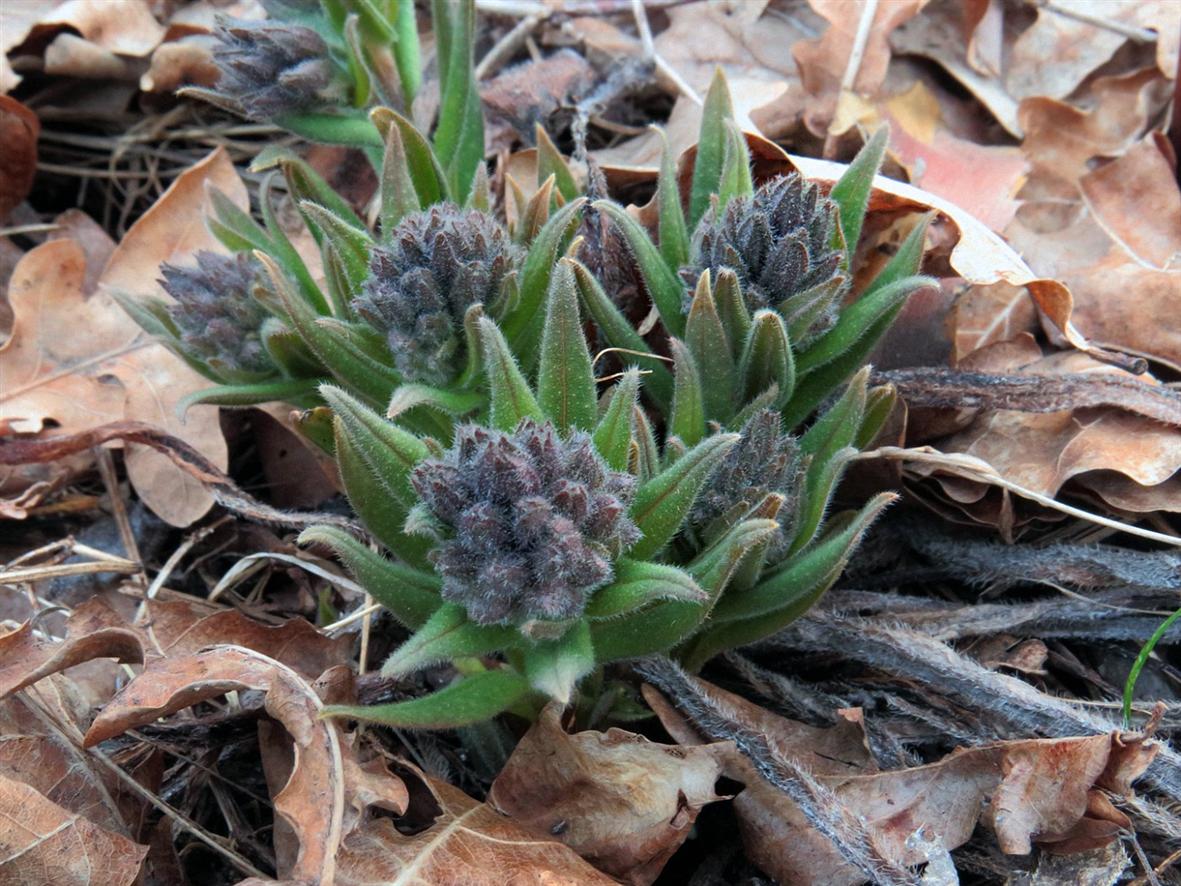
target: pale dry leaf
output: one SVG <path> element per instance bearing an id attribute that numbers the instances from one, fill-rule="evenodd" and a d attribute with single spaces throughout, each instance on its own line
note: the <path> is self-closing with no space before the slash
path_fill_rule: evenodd
<path id="1" fill-rule="evenodd" d="M 336 722 L 318 718 L 323 704 L 311 685 L 291 668 L 256 652 L 237 646 L 216 646 L 199 653 L 155 661 L 113 699 L 91 726 L 84 741 L 88 747 L 197 703 L 236 690 L 258 690 L 265 694 L 265 709 L 270 716 L 282 724 L 296 746 L 295 765 L 283 789 L 273 797 L 274 807 L 299 838 L 300 850 L 289 874 L 290 879 L 321 883 L 334 881 L 347 808 L 347 792 L 343 737 Z"/>
<path id="2" fill-rule="evenodd" d="M 616 881 L 598 871 L 554 838 L 543 838 L 529 832 L 485 803 L 476 801 L 452 785 L 424 776 L 423 781 L 434 797 L 439 812 L 430 826 L 412 835 L 401 835 L 389 818 L 375 818 L 345 837 L 338 857 L 337 886 L 377 886 L 394 883 L 404 886 L 436 886 L 441 883 L 453 883 L 465 886 L 609 886 Z"/>
<path id="3" fill-rule="evenodd" d="M 1018 100 L 1034 96 L 1062 99 L 1074 92 L 1087 76 L 1107 62 L 1129 38 L 1118 29 L 1096 25 L 1095 18 L 1124 26 L 1157 29 L 1156 52 L 1159 69 L 1167 76 L 1174 76 L 1177 69 L 1178 24 L 1175 4 L 1170 0 L 1057 0 L 1055 7 L 1040 6 L 1033 25 L 1020 34 L 1009 52 L 1004 79 L 1007 92 Z M 1074 17 L 1059 10 L 1081 14 Z"/>
<path id="4" fill-rule="evenodd" d="M 33 26 L 63 0 L 23 0 L 18 3 L 0 3 L 0 94 L 6 94 L 18 85 L 22 78 L 12 69 L 8 56 L 9 51 L 23 42 Z"/>
<path id="5" fill-rule="evenodd" d="M 134 80 L 137 73 L 133 65 L 113 52 L 70 32 L 63 31 L 55 37 L 46 49 L 44 55 L 44 73 L 49 76 L 68 77 L 90 80 L 125 81 Z"/>
<path id="6" fill-rule="evenodd" d="M 800 42 L 792 47 L 792 53 L 798 65 L 804 89 L 811 98 L 803 118 L 814 135 L 823 135 L 838 112 L 838 104 L 863 15 L 868 7 L 864 0 L 809 0 L 810 7 L 830 24 L 817 40 Z M 927 0 L 887 0 L 876 5 L 862 56 L 855 64 L 855 76 L 849 89 L 851 93 L 865 97 L 875 96 L 885 81 L 891 57 L 889 39 L 892 31 L 920 12 Z"/>
<path id="7" fill-rule="evenodd" d="M 638 735 L 614 727 L 606 732 L 588 731 L 569 734 L 561 727 L 559 706 L 549 705 L 519 743 L 491 787 L 488 803 L 534 834 L 556 837 L 599 869 L 629 884 L 653 883 L 669 859 L 687 838 L 701 808 L 722 799 L 713 789 L 721 771 L 720 746 L 687 749 L 653 743 Z"/>
<path id="8" fill-rule="evenodd" d="M 7 883 L 40 883 L 58 886 L 89 886 L 98 883 L 121 886 L 135 882 L 148 849 L 123 836 L 100 827 L 81 815 L 63 808 L 22 782 L 0 775 L 0 880 Z"/>
<path id="9" fill-rule="evenodd" d="M 154 17 L 148 4 L 138 0 L 67 0 L 41 17 L 33 29 L 34 33 L 66 27 L 76 29 L 82 37 L 101 48 L 120 55 L 139 57 L 145 57 L 160 44 L 166 30 Z"/>
<path id="10" fill-rule="evenodd" d="M 832 763 L 809 763 L 825 751 L 824 736 L 799 732 L 798 725 L 737 698 L 699 679 L 693 684 L 734 727 L 770 736 L 775 752 L 809 770 L 834 801 L 859 818 L 879 854 L 906 867 L 924 862 L 931 852 L 913 839 L 917 832 L 949 851 L 966 842 L 981 819 L 995 832 L 1002 852 L 1028 854 L 1033 841 L 1043 837 L 1057 842 L 1102 832 L 1104 843 L 1119 836 L 1102 816 L 1111 814 L 1092 800 L 1097 788 L 1125 788 L 1144 771 L 1157 749 L 1142 736 L 1101 735 L 1078 738 L 1011 741 L 958 750 L 936 763 L 908 769 L 858 773 L 853 765 L 836 772 Z M 813 829 L 795 802 L 756 772 L 749 760 L 736 752 L 729 773 L 748 785 L 735 801 L 747 853 L 761 869 L 782 883 L 851 885 L 865 881 L 864 874 L 839 856 L 834 846 Z M 646 686 L 645 696 L 669 732 L 683 744 L 698 745 L 705 740 L 680 710 Z M 685 710 L 694 710 L 698 702 L 689 702 Z"/>

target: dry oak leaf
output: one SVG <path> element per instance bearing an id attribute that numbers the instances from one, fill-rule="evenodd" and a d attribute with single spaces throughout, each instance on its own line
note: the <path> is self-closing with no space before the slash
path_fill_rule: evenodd
<path id="1" fill-rule="evenodd" d="M 0 637 L 0 699 L 48 676 L 93 659 L 111 657 L 127 663 L 143 662 L 143 650 L 138 633 L 125 627 L 105 627 L 57 642 L 41 639 L 37 635 L 30 621 Z"/>
<path id="2" fill-rule="evenodd" d="M 1166 484 L 1181 468 L 1181 429 L 1117 408 L 1103 406 L 1044 413 L 1032 413 L 1003 410 L 983 412 L 965 429 L 936 443 L 938 449 L 948 454 L 961 454 L 981 459 L 1009 481 L 1046 496 L 1054 497 L 1068 480 L 1088 480 L 1083 475 L 1101 471 L 1107 480 L 1100 494 L 1110 505 L 1138 511 L 1135 490 Z M 972 367 L 976 371 L 1035 375 L 1082 374 L 1113 375 L 1126 378 L 1131 375 L 1076 352 L 1065 352 L 1042 357 L 1036 344 L 1027 338 L 1024 348 L 987 349 L 973 354 Z M 959 502 L 979 501 L 987 493 L 987 485 L 956 479 L 945 485 L 945 491 Z M 1174 484 L 1166 502 L 1155 496 L 1150 509 L 1181 510 L 1181 499 Z M 911 469 L 919 475 L 937 473 L 939 468 L 914 464 Z M 1145 375 L 1138 380 L 1153 383 L 1151 377 Z"/>
<path id="3" fill-rule="evenodd" d="M 892 31 L 919 13 L 928 0 L 884 0 L 872 6 L 865 0 L 809 0 L 810 7 L 830 24 L 816 41 L 801 41 L 792 47 L 792 53 L 798 65 L 804 89 L 812 98 L 803 118 L 814 135 L 823 135 L 834 118 L 840 116 L 839 104 L 845 94 L 874 96 L 884 83 L 891 56 L 889 38 Z M 852 83 L 846 82 L 861 20 L 872 9 L 873 15 L 863 53 L 856 67 Z"/>
<path id="4" fill-rule="evenodd" d="M 489 804 L 528 830 L 547 836 L 553 835 L 599 869 L 624 882 L 644 886 L 653 882 L 687 836 L 702 807 L 723 798 L 713 790 L 721 771 L 720 745 L 688 748 L 653 743 L 639 735 L 616 728 L 567 734 L 560 723 L 561 707 L 550 704 L 518 744 L 489 791 Z"/>
<path id="5" fill-rule="evenodd" d="M 36 173 L 37 153 L 37 142 L 40 131 L 40 122 L 36 114 L 22 103 L 6 95 L 0 95 L 0 141 L 5 147 L 0 157 L 0 221 L 6 219 L 8 215 L 29 193 Z"/>
<path id="6" fill-rule="evenodd" d="M 134 637 L 141 650 L 136 658 L 131 646 L 121 646 L 119 651 L 129 656 L 127 660 L 146 661 L 192 654 L 213 645 L 241 646 L 262 654 L 292 668 L 307 679 L 315 679 L 328 670 L 351 661 L 353 636 L 328 637 L 302 618 L 291 618 L 277 625 L 267 625 L 249 618 L 237 609 L 219 607 L 197 599 L 147 600 L 144 620 L 130 625 L 102 598 L 94 597 L 74 609 L 67 622 L 66 647 L 92 636 Z M 0 691 L 4 685 L 5 670 L 0 670 Z M 48 649 L 60 649 L 63 644 L 49 644 Z M 109 648 L 96 643 L 90 650 Z M 82 661 L 79 653 L 72 655 Z"/>
<path id="7" fill-rule="evenodd" d="M 817 731 L 798 733 L 798 725 L 697 679 L 696 684 L 739 728 L 765 733 L 777 753 L 797 760 L 843 807 L 861 821 L 880 856 L 905 866 L 926 862 L 929 851 L 912 839 L 917 832 L 951 850 L 967 841 L 981 818 L 995 831 L 1000 849 L 1009 854 L 1029 854 L 1034 840 L 1045 838 L 1060 845 L 1071 840 L 1093 847 L 1117 839 L 1121 814 L 1100 804 L 1098 789 L 1124 793 L 1147 767 L 1158 747 L 1139 735 L 1102 735 L 1079 738 L 1011 741 L 955 751 L 941 761 L 921 767 L 881 772 L 860 772 L 837 756 L 815 766 Z M 749 762 L 736 751 L 730 774 L 748 785 L 735 801 L 748 854 L 761 869 L 783 883 L 839 885 L 865 882 L 864 874 L 844 860 L 829 841 L 813 830 L 795 802 L 757 774 Z M 667 729 L 681 744 L 699 745 L 704 740 L 676 708 L 648 686 L 644 695 Z"/>
<path id="8" fill-rule="evenodd" d="M 0 774 L 0 881 L 7 883 L 52 884 L 56 886 L 89 886 L 102 883 L 106 886 L 121 886 L 135 882 L 149 847 L 139 845 L 122 835 L 103 829 L 82 816 L 54 803 L 33 788 Z"/>
<path id="9" fill-rule="evenodd" d="M 41 17 L 30 33 L 30 38 L 44 32 L 70 28 L 76 29 L 83 38 L 101 48 L 120 55 L 139 57 L 146 56 L 159 45 L 165 34 L 165 29 L 153 16 L 149 4 L 140 0 L 67 0 Z"/>
<path id="10" fill-rule="evenodd" d="M 284 787 L 272 798 L 277 812 L 299 838 L 299 852 L 290 871 L 280 873 L 287 879 L 319 884 L 337 883 L 337 857 L 348 821 L 355 819 L 349 796 L 347 746 L 340 728 L 335 722 L 318 718 L 323 703 L 311 685 L 294 670 L 257 652 L 236 646 L 217 646 L 195 654 L 151 662 L 138 677 L 129 683 L 98 716 L 84 738 L 88 747 L 182 709 L 233 690 L 257 690 L 264 693 L 266 713 L 283 725 L 295 744 L 295 764 Z M 401 815 L 409 801 L 404 784 L 390 774 L 378 792 L 368 778 L 365 785 L 369 797 L 378 796 L 382 808 Z"/>
<path id="11" fill-rule="evenodd" d="M 144 332 L 120 309 L 104 286 L 139 293 L 155 290 L 160 261 L 183 262 L 192 252 L 217 245 L 203 225 L 206 183 L 214 184 L 244 206 L 246 193 L 223 149 L 219 149 L 183 173 L 131 229 L 113 253 L 93 294 L 86 292 L 87 262 L 83 249 L 73 240 L 49 241 L 26 254 L 15 270 L 8 293 L 15 316 L 12 336 L 0 350 L 0 423 L 19 433 L 39 433 L 50 420 L 67 434 L 126 419 L 146 421 L 190 443 L 219 467 L 226 467 L 228 454 L 215 407 L 195 406 L 183 419 L 176 414 L 176 403 L 189 393 L 209 386 L 209 382 Z M 165 457 L 138 446 L 127 447 L 128 476 L 143 500 L 155 513 L 173 525 L 186 526 L 206 514 L 214 499 L 201 483 L 183 473 Z"/>
<path id="12" fill-rule="evenodd" d="M 1181 23 L 1174 0 L 1058 0 L 1053 7 L 1039 6 L 1035 23 L 1021 33 L 1007 54 L 1004 79 L 1007 92 L 1018 100 L 1033 96 L 1045 96 L 1062 99 L 1074 92 L 1087 76 L 1107 62 L 1128 40 L 1127 27 L 1157 30 L 1156 55 L 1158 67 L 1165 76 L 1173 77 L 1177 70 Z M 1116 27 L 1102 27 L 1096 19 L 1113 23 Z"/>
<path id="13" fill-rule="evenodd" d="M 596 870 L 564 844 L 530 833 L 486 803 L 480 803 L 449 784 L 425 776 L 421 779 L 433 796 L 438 813 L 429 827 L 409 835 L 401 834 L 388 817 L 375 818 L 345 837 L 338 860 L 337 886 L 439 886 L 446 883 L 467 886 L 609 886 L 617 882 Z"/>

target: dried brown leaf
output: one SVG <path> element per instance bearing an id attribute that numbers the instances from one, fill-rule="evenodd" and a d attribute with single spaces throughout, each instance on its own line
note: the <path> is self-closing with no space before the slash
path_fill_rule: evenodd
<path id="1" fill-rule="evenodd" d="M 149 847 L 138 845 L 122 835 L 103 829 L 81 815 L 70 811 L 49 800 L 35 789 L 19 781 L 0 775 L 0 846 L 5 847 L 0 862 L 0 880 L 11 883 L 43 883 L 58 886 L 88 886 L 99 883 L 121 886 L 135 882 Z"/>
<path id="2" fill-rule="evenodd" d="M 545 837 L 554 836 L 604 872 L 629 884 L 651 884 L 686 838 L 703 805 L 722 799 L 713 790 L 721 771 L 720 745 L 686 749 L 653 743 L 638 735 L 619 729 L 568 734 L 561 726 L 559 708 L 551 704 L 524 736 L 491 787 L 488 803 L 528 830 Z"/>
<path id="3" fill-rule="evenodd" d="M 84 741 L 88 747 L 182 709 L 233 690 L 257 690 L 264 693 L 266 713 L 283 725 L 296 747 L 294 768 L 282 790 L 273 799 L 275 810 L 299 837 L 300 851 L 290 871 L 280 874 L 291 879 L 320 883 L 332 882 L 337 872 L 337 856 L 348 823 L 357 819 L 349 810 L 355 796 L 350 793 L 349 772 L 355 765 L 337 723 L 318 718 L 323 703 L 310 684 L 292 669 L 259 653 L 238 646 L 217 646 L 200 653 L 153 662 L 112 700 L 91 726 Z M 365 792 L 360 795 L 364 805 L 374 804 L 400 815 L 409 801 L 404 784 L 388 773 L 378 788 L 371 777 L 364 780 Z"/>
<path id="4" fill-rule="evenodd" d="M 393 882 L 410 886 L 434 886 L 441 883 L 461 883 L 465 886 L 603 886 L 617 882 L 589 865 L 572 850 L 553 839 L 544 839 L 524 829 L 486 803 L 479 803 L 451 785 L 423 777 L 439 811 L 430 827 L 410 835 L 402 835 L 388 818 L 374 819 L 344 838 L 338 860 L 338 886 L 377 886 Z"/>
<path id="5" fill-rule="evenodd" d="M 6 95 L 0 95 L 0 143 L 6 146 L 0 160 L 0 221 L 6 219 L 8 215 L 29 193 L 36 173 L 37 155 L 37 142 L 40 131 L 40 122 L 36 114 L 20 102 Z"/>
<path id="6" fill-rule="evenodd" d="M 214 183 L 242 204 L 246 194 L 225 151 L 220 148 L 180 176 L 153 207 L 136 222 L 111 257 L 96 293 L 86 293 L 87 263 L 83 249 L 72 240 L 52 240 L 27 253 L 14 272 L 9 294 L 15 317 L 12 336 L 0 351 L 0 370 L 6 381 L 0 397 L 0 421 L 21 434 L 38 433 L 50 420 L 66 433 L 82 431 L 124 418 L 147 421 L 189 442 L 221 469 L 227 464 L 227 450 L 214 407 L 197 406 L 183 419 L 175 413 L 178 400 L 210 383 L 142 331 L 111 297 L 104 287 L 139 293 L 155 290 L 160 261 L 181 262 L 195 250 L 215 245 L 204 225 L 206 183 Z M 140 496 L 156 514 L 174 525 L 188 525 L 209 510 L 214 498 L 201 484 L 155 453 L 132 445 L 127 452 L 128 475 Z"/>
<path id="7" fill-rule="evenodd" d="M 930 852 L 912 838 L 919 831 L 949 851 L 966 842 L 981 819 L 993 829 L 1003 852 L 1026 855 L 1042 836 L 1060 846 L 1070 839 L 1091 846 L 1111 840 L 1110 813 L 1092 798 L 1095 788 L 1118 783 L 1124 788 L 1142 773 L 1157 749 L 1142 736 L 1099 735 L 1080 738 L 1011 741 L 958 750 L 937 763 L 908 769 L 865 773 L 812 770 L 816 781 L 829 792 L 829 802 L 858 816 L 878 853 L 905 867 L 924 862 Z M 735 801 L 748 854 L 762 869 L 782 882 L 838 884 L 862 883 L 865 875 L 841 858 L 833 844 L 815 832 L 795 801 L 762 777 L 749 759 L 734 758 L 732 774 L 745 780 L 747 788 Z M 644 694 L 668 730 L 684 745 L 723 738 L 727 721 L 732 729 L 790 736 L 799 725 L 758 709 L 747 701 L 741 705 L 706 682 L 691 678 L 690 689 L 675 700 L 675 707 L 650 688 Z M 800 742 L 776 740 L 772 752 L 784 759 L 796 758 L 808 769 L 807 755 L 815 753 L 812 734 Z M 711 709 L 704 721 L 700 710 Z"/>

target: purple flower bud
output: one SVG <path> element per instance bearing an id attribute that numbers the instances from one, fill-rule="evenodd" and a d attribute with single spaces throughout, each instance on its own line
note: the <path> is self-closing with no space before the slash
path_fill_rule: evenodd
<path id="1" fill-rule="evenodd" d="M 444 386 L 462 370 L 464 350 L 463 316 L 471 305 L 488 303 L 497 296 L 508 275 L 520 265 L 524 254 L 494 218 L 479 211 L 465 211 L 451 204 L 439 204 L 426 211 L 406 216 L 392 231 L 385 232 L 386 243 L 372 250 L 369 276 L 362 294 L 353 301 L 354 310 L 385 334 L 399 372 L 408 380 Z"/>
<path id="2" fill-rule="evenodd" d="M 268 314 L 251 293 L 258 277 L 258 269 L 254 259 L 245 254 L 228 256 L 206 251 L 196 253 L 196 267 L 183 267 L 167 264 L 161 266 L 162 279 L 158 282 L 176 302 L 167 309 L 186 352 L 195 359 L 209 365 L 220 374 L 226 371 L 252 374 L 269 373 L 275 371 L 261 343 L 259 329 Z"/>
<path id="3" fill-rule="evenodd" d="M 576 433 L 564 441 L 550 423 L 540 424 L 525 419 L 511 435 L 471 425 L 458 427 L 454 444 L 442 459 L 423 462 L 412 473 L 411 482 L 428 511 L 454 533 L 435 550 L 433 563 L 443 578 L 442 598 L 464 606 L 473 622 L 523 625 L 532 621 L 576 618 L 582 614 L 590 595 L 614 577 L 610 556 L 616 556 L 636 541 L 640 532 L 626 515 L 634 484 L 631 476 L 613 471 L 599 458 L 585 433 Z"/>
<path id="4" fill-rule="evenodd" d="M 732 199 L 719 217 L 707 212 L 694 233 L 689 264 L 680 274 L 692 291 L 702 271 L 709 270 L 714 274 L 727 267 L 738 276 L 748 309 L 774 308 L 782 312 L 790 326 L 795 319 L 805 320 L 806 331 L 794 345 L 805 345 L 833 326 L 847 282 L 840 270 L 841 253 L 831 246 L 839 212 L 835 203 L 821 194 L 815 185 L 794 174 L 774 178 L 758 188 L 752 196 Z"/>
<path id="5" fill-rule="evenodd" d="M 227 105 L 236 107 L 244 116 L 264 123 L 287 113 L 312 110 L 338 102 L 344 95 L 337 82 L 327 43 L 314 31 L 304 26 L 266 21 L 258 22 L 221 18 L 213 34 L 219 41 L 213 52 L 213 60 L 220 72 L 215 91 Z"/>

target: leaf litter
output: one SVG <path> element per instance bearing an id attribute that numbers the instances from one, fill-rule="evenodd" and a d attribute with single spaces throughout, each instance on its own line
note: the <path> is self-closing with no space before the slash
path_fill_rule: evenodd
<path id="1" fill-rule="evenodd" d="M 1165 697 L 1141 731 L 1125 731 L 1115 715 L 1112 675 L 1175 605 L 1176 554 L 1103 543 L 1119 540 L 951 468 L 904 456 L 919 446 L 981 460 L 1012 485 L 1171 534 L 1179 496 L 1175 373 L 1181 361 L 1174 323 L 1181 203 L 1163 117 L 1177 69 L 1178 28 L 1167 3 L 1044 3 L 816 3 L 683 4 L 655 13 L 657 66 L 652 85 L 666 96 L 673 149 L 690 148 L 701 114 L 687 88 L 703 95 L 717 64 L 728 70 L 742 127 L 772 139 L 766 162 L 832 183 L 863 133 L 889 121 L 893 180 L 878 179 L 861 252 L 871 262 L 888 254 L 920 214 L 935 212 L 928 263 L 945 284 L 923 314 L 912 306 L 874 361 L 905 402 L 882 444 L 903 447 L 890 477 L 936 514 L 997 531 L 1015 545 L 944 533 L 921 519 L 859 553 L 843 586 L 792 628 L 711 668 L 711 684 L 655 660 L 638 666 L 646 697 L 674 746 L 650 723 L 637 730 L 576 728 L 550 710 L 511 737 L 498 769 L 468 794 L 439 776 L 463 760 L 444 740 L 388 739 L 317 718 L 318 707 L 419 691 L 420 686 L 347 671 L 355 638 L 292 619 L 278 626 L 186 597 L 138 601 L 139 619 L 96 600 L 73 609 L 62 637 L 47 632 L 51 611 L 1 635 L 4 741 L 0 746 L 0 801 L 24 830 L 4 830 L 11 872 L 55 882 L 130 882 L 171 855 L 127 814 L 119 780 L 92 754 L 134 751 L 155 728 L 201 748 L 201 730 L 249 727 L 277 816 L 271 869 L 284 882 L 654 882 L 682 848 L 707 857 L 692 831 L 700 813 L 731 807 L 753 866 L 782 882 L 916 882 L 956 882 L 970 870 L 1040 882 L 1113 882 L 1138 867 L 1148 883 L 1156 879 L 1143 854 L 1181 839 L 1179 759 L 1164 741 L 1180 721 L 1166 658 L 1149 668 L 1150 698 Z M 161 261 L 183 261 L 207 236 L 198 219 L 208 177 L 247 203 L 226 154 L 199 160 L 117 248 L 74 235 L 34 246 L 17 264 L 8 296 L 15 319 L 0 365 L 39 392 L 27 402 L 0 394 L 9 464 L 88 450 L 111 421 L 149 421 L 202 453 L 157 436 L 155 451 L 129 446 L 125 469 L 136 494 L 177 527 L 200 521 L 215 501 L 247 516 L 294 526 L 303 518 L 256 501 L 227 478 L 226 444 L 214 409 L 195 408 L 181 424 L 172 407 L 200 382 L 160 346 L 137 341 L 101 284 L 147 294 Z M 212 5 L 180 4 L 170 19 L 153 17 L 148 4 L 72 1 L 22 9 L 0 78 L 6 92 L 24 75 L 124 80 L 147 94 L 202 80 Z M 581 16 L 533 8 L 527 50 L 566 45 L 607 57 L 636 48 L 631 10 L 606 5 Z M 614 183 L 653 181 L 660 148 L 630 122 L 594 152 Z M 504 93 L 504 116 L 516 122 L 561 114 L 563 103 L 527 91 Z M 27 195 L 28 162 L 0 170 L 0 216 Z M 81 681 L 86 664 L 102 666 L 111 690 L 88 698 Z M 10 123 L 36 138 L 26 106 L 11 98 Z M 240 845 L 221 857 L 242 876 L 255 865 Z M 12 433 L 78 441 L 35 451 Z M 278 607 L 314 615 L 316 602 L 289 592 Z M 907 336 L 940 357 L 907 363 Z M 731 800 L 715 793 L 720 771 L 743 786 Z M 924 64 L 953 77 L 968 95 L 951 95 Z M 27 520 L 56 490 L 12 512 Z M 872 452 L 853 480 L 874 483 Z M 113 347 L 130 360 L 102 363 Z M 39 580 L 20 580 L 34 598 Z"/>

